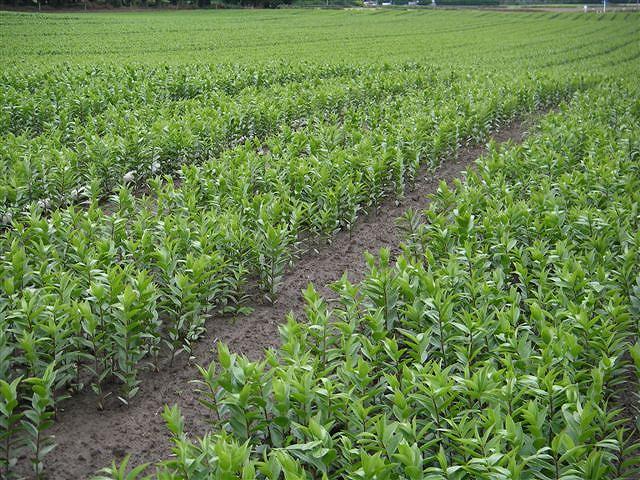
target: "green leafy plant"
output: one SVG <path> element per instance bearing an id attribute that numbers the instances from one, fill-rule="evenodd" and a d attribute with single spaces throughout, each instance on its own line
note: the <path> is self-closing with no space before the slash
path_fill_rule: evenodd
<path id="1" fill-rule="evenodd" d="M 275 302 L 277 293 L 282 282 L 285 270 L 289 262 L 289 256 L 288 245 L 290 240 L 287 226 L 274 226 L 263 216 L 258 223 L 260 231 L 260 235 L 257 240 L 258 257 L 261 287 L 265 293 L 265 298 L 271 303 Z"/>
<path id="2" fill-rule="evenodd" d="M 636 473 L 633 415 L 620 400 L 639 359 L 631 294 L 638 267 L 624 273 L 625 254 L 634 240 L 637 188 L 628 196 L 628 184 L 638 185 L 630 157 L 612 153 L 640 130 L 640 117 L 627 109 L 624 88 L 613 93 L 602 90 L 576 96 L 569 106 L 543 120 L 540 133 L 521 146 L 491 152 L 456 190 L 442 186 L 421 223 L 413 212 L 406 215 L 407 247 L 392 265 L 389 249 L 365 256 L 370 270 L 359 285 L 351 285 L 345 277 L 332 286 L 337 296 L 329 305 L 311 286 L 305 290 L 305 322 L 297 322 L 291 315 L 281 327 L 282 345 L 255 363 L 219 344 L 217 359 L 200 372 L 201 404 L 211 410 L 212 431 L 195 441 L 187 437 L 179 408 L 167 406 L 164 416 L 173 437 L 174 457 L 157 465 L 159 478 L 211 476 L 215 478 L 409 478 L 413 479 L 514 478 L 630 478 Z M 617 200 L 601 202 L 598 213 L 591 211 L 595 184 Z M 594 253 L 595 236 L 607 237 L 608 252 Z M 582 169 L 575 169 L 585 150 L 594 152 Z M 562 205 L 565 217 L 560 227 L 556 214 Z M 549 133 L 571 131 L 570 140 Z M 592 216 L 591 227 L 583 221 L 587 211 Z M 607 99 L 592 107 L 601 94 Z M 615 118 L 616 126 L 602 121 Z M 510 195 L 491 195 L 496 190 Z"/>
<path id="3" fill-rule="evenodd" d="M 637 55 L 633 50 L 638 25 L 632 15 L 611 15 L 604 23 L 589 15 L 522 14 L 502 23 L 496 13 L 436 12 L 432 15 L 364 12 L 298 12 L 288 40 L 241 52 L 247 62 L 238 62 L 235 40 L 251 29 L 236 29 L 238 11 L 222 15 L 216 62 L 208 65 L 195 53 L 211 47 L 190 30 L 208 19 L 192 14 L 150 22 L 136 16 L 134 34 L 109 23 L 96 44 L 85 34 L 93 25 L 84 19 L 55 26 L 56 37 L 69 39 L 57 52 L 42 52 L 42 30 L 29 15 L 0 14 L 6 31 L 0 82 L 0 367 L 7 441 L 3 466 L 11 465 L 24 440 L 35 441 L 38 472 L 49 440 L 35 438 L 33 428 L 43 432 L 62 399 L 90 386 L 99 409 L 108 408 L 111 394 L 131 403 L 138 390 L 141 368 L 160 369 L 180 351 L 189 354 L 209 321 L 220 315 L 248 313 L 258 288 L 270 303 L 276 302 L 287 270 L 302 255 L 346 228 L 355 247 L 361 242 L 354 229 L 360 216 L 379 210 L 388 197 L 400 204 L 423 179 L 420 169 L 451 165 L 461 146 L 470 146 L 533 112 L 557 107 L 532 141 L 520 146 L 491 145 L 488 157 L 469 170 L 466 180 L 440 184 L 427 213 L 407 212 L 400 228 L 406 235 L 404 255 L 393 259 L 387 250 L 369 258 L 371 272 L 359 286 L 343 279 L 334 286 L 338 301 L 325 302 L 312 289 L 306 290 L 308 329 L 289 318 L 282 328 L 283 348 L 257 364 L 226 354 L 203 372 L 202 396 L 216 426 L 204 448 L 179 435 L 177 462 L 157 470 L 167 478 L 196 474 L 279 477 L 414 477 L 435 475 L 482 478 L 543 478 L 558 472 L 583 478 L 609 475 L 608 464 L 619 466 L 619 477 L 631 475 L 634 427 L 618 422 L 620 391 L 632 371 L 627 347 L 638 328 L 638 248 L 635 167 L 639 154 L 636 102 Z M 165 31 L 200 49 L 151 53 L 144 42 Z M 35 378 L 46 383 L 51 405 L 32 408 Z M 265 22 L 260 14 L 242 20 L 278 37 L 279 22 Z M 393 35 L 400 28 L 412 33 L 418 47 L 408 48 Z M 296 59 L 263 61 L 272 53 L 278 58 L 294 40 Z M 389 40 L 370 50 L 351 46 L 377 37 Z M 130 33 L 137 48 L 116 49 Z M 96 63 L 91 51 L 103 51 L 106 45 L 115 46 Z M 211 473 L 221 450 L 228 464 Z M 343 25 L 349 25 L 353 41 L 343 42 Z"/>
<path id="4" fill-rule="evenodd" d="M 17 410 L 20 403 L 18 388 L 22 378 L 18 377 L 10 384 L 0 379 L 0 415 L 0 426 L 2 429 L 0 440 L 2 444 L 2 461 L 4 476 L 8 479 L 12 469 L 18 461 L 15 455 L 14 448 L 19 440 L 19 435 L 21 431 L 20 424 L 22 417 L 22 413 Z"/>
<path id="5" fill-rule="evenodd" d="M 45 456 L 55 448 L 55 444 L 52 438 L 46 435 L 45 431 L 53 425 L 53 411 L 54 405 L 53 392 L 56 373 L 52 362 L 47 368 L 41 378 L 28 378 L 23 381 L 31 386 L 30 406 L 24 411 L 21 423 L 27 435 L 27 444 L 32 454 L 31 461 L 34 473 L 37 478 L 41 477 L 43 470 L 43 463 Z"/>

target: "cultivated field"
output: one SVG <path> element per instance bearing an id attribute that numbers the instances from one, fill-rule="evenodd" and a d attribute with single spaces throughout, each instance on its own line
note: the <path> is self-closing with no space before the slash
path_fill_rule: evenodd
<path id="1" fill-rule="evenodd" d="M 0 13 L 0 464 L 3 478 L 89 478 L 116 459 L 103 478 L 220 479 L 636 479 L 640 303 L 640 16 L 632 13 L 595 14 L 406 10 L 245 10 L 41 15 Z M 129 478 L 123 471 L 141 465 Z M 162 417 L 169 429 L 155 428 Z"/>

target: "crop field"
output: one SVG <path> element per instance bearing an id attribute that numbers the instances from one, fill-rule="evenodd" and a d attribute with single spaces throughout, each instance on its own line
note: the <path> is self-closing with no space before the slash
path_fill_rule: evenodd
<path id="1" fill-rule="evenodd" d="M 640 474 L 640 382 L 640 14 L 511 13 L 467 10 L 290 10 L 0 14 L 0 478 L 205 479 L 388 479 L 431 480 L 634 479 Z M 432 197 L 392 219 L 403 241 L 374 243 L 375 251 L 357 250 L 368 219 L 389 216 L 389 204 L 401 208 L 454 160 L 489 142 L 480 160 L 433 189 Z M 298 265 L 314 255 L 339 255 L 344 243 L 362 259 L 331 279 L 332 285 L 310 285 L 298 296 L 305 305 L 286 317 L 277 308 Z M 254 351 L 227 347 L 211 329 L 238 331 L 257 311 L 280 331 L 263 342 L 275 349 Z M 176 383 L 176 368 L 193 380 L 178 387 L 180 399 L 150 393 L 150 382 Z M 531 118 L 529 133 L 522 142 L 493 143 L 493 138 Z M 152 417 L 163 418 L 166 431 L 151 430 Z M 188 426 L 194 416 L 207 426 L 203 431 Z M 242 335 L 260 337 L 262 331 L 247 329 Z M 348 273 L 363 270 L 357 282 Z"/>

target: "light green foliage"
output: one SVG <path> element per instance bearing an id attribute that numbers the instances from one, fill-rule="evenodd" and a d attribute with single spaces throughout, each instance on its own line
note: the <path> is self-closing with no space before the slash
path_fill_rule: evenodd
<path id="1" fill-rule="evenodd" d="M 170 414 L 178 455 L 174 468 L 200 469 L 199 462 L 186 462 L 201 448 L 225 460 L 216 474 L 304 478 L 311 467 L 319 478 L 348 471 L 356 478 L 444 475 L 522 467 L 519 458 L 499 459 L 491 432 L 510 430 L 514 443 L 542 467 L 566 455 L 581 463 L 580 417 L 598 420 L 598 442 L 611 439 L 603 425 L 618 422 L 603 405 L 622 380 L 620 334 L 601 318 L 637 321 L 639 289 L 634 243 L 613 263 L 610 243 L 627 241 L 628 232 L 599 236 L 608 223 L 637 215 L 637 206 L 603 219 L 600 210 L 623 194 L 599 180 L 627 175 L 607 163 L 637 157 L 637 141 L 622 134 L 634 126 L 636 96 L 611 79 L 633 85 L 638 76 L 637 15 L 502 14 L 489 12 L 394 11 L 280 11 L 59 15 L 0 14 L 0 318 L 1 462 L 5 473 L 27 441 L 37 476 L 51 444 L 45 433 L 60 400 L 88 386 L 95 392 L 97 409 L 105 408 L 109 397 L 129 403 L 139 389 L 139 368 L 159 368 L 182 352 L 189 355 L 209 316 L 246 313 L 251 301 L 275 302 L 286 270 L 304 250 L 346 228 L 350 233 L 359 216 L 377 212 L 384 198 L 409 196 L 420 168 L 434 168 L 455 156 L 460 146 L 483 141 L 516 118 L 584 95 L 606 82 L 628 100 L 629 112 L 600 119 L 604 126 L 618 125 L 619 138 L 594 136 L 600 143 L 581 143 L 584 129 L 561 122 L 538 143 L 549 151 L 525 156 L 539 162 L 520 169 L 493 168 L 483 191 L 461 203 L 459 189 L 441 187 L 436 197 L 442 216 L 407 214 L 403 224 L 409 236 L 402 276 L 389 262 L 389 253 L 368 258 L 372 273 L 360 287 L 340 283 L 341 306 L 333 311 L 311 290 L 306 292 L 311 329 L 288 322 L 283 350 L 293 359 L 277 377 L 276 355 L 256 365 L 220 349 L 220 369 L 204 369 L 203 403 L 211 408 L 213 424 L 230 423 L 228 436 L 212 437 L 196 448 L 179 430 L 175 410 Z M 492 247 L 479 253 L 479 232 L 506 212 L 513 216 Z M 594 352 L 590 369 L 575 381 L 556 357 L 578 358 L 585 349 Z M 520 228 L 549 227 L 569 238 L 525 243 Z M 510 420 L 483 419 L 482 429 L 468 419 L 490 414 L 499 395 L 508 396 Z M 549 208 L 533 219 L 521 190 L 530 184 L 539 187 L 530 197 Z M 584 201 L 575 193 L 589 184 L 590 206 L 576 214 L 558 200 Z M 612 449 L 607 444 L 589 452 L 594 476 Z M 437 389 L 412 406 L 410 385 L 430 383 Z M 588 376 L 590 405 L 577 405 L 575 384 L 584 385 Z M 612 271 L 624 278 L 632 311 L 620 299 Z M 591 263 L 572 257 L 575 242 L 589 246 Z M 594 298 L 578 294 L 590 288 L 613 303 L 593 307 Z M 571 423 L 571 433 L 543 428 L 550 420 Z M 492 288 L 509 290 L 510 307 L 495 309 L 503 299 Z M 517 358 L 498 365 L 506 341 Z M 486 201 L 503 198 L 504 207 L 486 214 Z M 594 111 L 612 112 L 610 105 L 591 96 Z M 463 442 L 465 453 L 451 451 L 460 439 L 475 435 L 474 444 Z M 451 461 L 471 461 L 480 449 L 485 456 L 462 469 Z M 354 434 L 333 438 L 340 421 Z M 298 369 L 318 357 L 321 371 Z M 526 320 L 516 337 L 505 327 Z M 414 422 L 416 409 L 436 418 Z M 598 174 L 586 175 L 596 158 L 602 166 Z M 430 421 L 437 425 L 435 438 L 425 437 Z M 163 478 L 192 474 L 168 469 Z M 504 377 L 510 379 L 505 392 L 495 393 Z M 563 411 L 565 396 L 575 405 Z M 342 420 L 332 410 L 345 407 Z M 560 170 L 570 159 L 573 170 Z"/>
<path id="2" fill-rule="evenodd" d="M 18 391 L 18 386 L 22 380 L 20 376 L 10 384 L 3 380 L 0 380 L 0 412 L 2 416 L 0 420 L 2 449 L 3 450 L 2 457 L 3 473 L 7 478 L 17 459 L 14 456 L 13 448 L 18 441 L 19 429 L 19 422 L 22 416 L 17 408 L 20 402 Z"/>
<path id="3" fill-rule="evenodd" d="M 493 148 L 466 181 L 453 190 L 442 184 L 422 224 L 412 212 L 405 216 L 408 246 L 393 265 L 388 251 L 366 256 L 371 271 L 360 285 L 352 285 L 344 278 L 333 286 L 339 298 L 331 309 L 310 285 L 304 293 L 307 303 L 305 323 L 290 318 L 281 328 L 282 347 L 254 363 L 220 345 L 217 360 L 202 370 L 203 402 L 215 415 L 211 433 L 198 440 L 187 439 L 178 407 L 167 407 L 164 414 L 173 438 L 175 457 L 147 471 L 153 478 L 368 479 L 634 479 L 638 473 L 634 456 L 636 432 L 623 399 L 638 382 L 627 382 L 640 366 L 635 301 L 640 261 L 637 207 L 640 197 L 640 112 L 637 89 L 621 82 L 576 95 L 560 112 L 544 118 L 538 132 L 521 146 Z"/>
<path id="4" fill-rule="evenodd" d="M 554 66 L 567 62 L 580 63 L 591 45 L 632 58 L 631 43 L 627 35 L 637 30 L 637 18 L 631 13 L 597 14 L 542 12 L 531 14 L 521 12 L 402 10 L 255 10 L 178 11 L 83 14 L 70 13 L 33 15 L 7 12 L 1 14 L 3 28 L 0 32 L 0 56 L 8 71 L 16 67 L 40 65 L 44 62 L 82 64 L 90 67 L 105 62 L 111 63 L 180 64 L 187 68 L 167 78 L 170 94 L 177 97 L 197 93 L 212 81 L 210 77 L 199 77 L 191 67 L 195 63 L 224 63 L 237 65 L 220 89 L 228 92 L 247 83 L 257 86 L 269 85 L 275 79 L 256 65 L 272 60 L 291 62 L 291 67 L 279 77 L 295 80 L 300 67 L 306 62 L 357 64 L 412 61 L 428 64 L 464 66 L 486 64 L 494 68 L 505 68 L 516 59 L 522 60 L 524 68 L 538 65 L 535 54 L 541 46 L 546 52 L 545 63 Z M 75 109 L 89 114 L 94 106 L 108 106 L 95 89 L 83 98 L 78 94 Z M 37 101 L 16 106 L 16 113 L 24 117 L 35 111 L 53 111 L 55 104 L 40 106 Z M 128 84 L 113 84 L 114 92 L 136 86 Z M 130 70 L 136 84 L 144 79 Z M 251 71 L 251 76 L 240 75 L 246 67 Z M 68 92 L 75 98 L 74 83 Z M 607 58 L 596 60 L 607 64 Z"/>
<path id="5" fill-rule="evenodd" d="M 53 362 L 46 369 L 42 376 L 25 379 L 25 383 L 30 385 L 31 391 L 30 406 L 24 410 L 21 422 L 27 435 L 26 443 L 31 452 L 31 460 L 36 478 L 40 478 L 44 466 L 43 462 L 46 455 L 56 447 L 52 439 L 44 433 L 53 423 L 54 389 L 56 372 Z"/>

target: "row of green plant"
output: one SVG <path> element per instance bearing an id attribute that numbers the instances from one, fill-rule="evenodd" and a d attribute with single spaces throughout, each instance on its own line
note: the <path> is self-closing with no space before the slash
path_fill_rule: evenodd
<path id="1" fill-rule="evenodd" d="M 85 387 L 94 390 L 98 409 L 117 400 L 129 403 L 138 390 L 140 368 L 161 368 L 181 352 L 188 354 L 209 315 L 245 313 L 249 295 L 275 301 L 286 266 L 320 238 L 330 239 L 336 229 L 350 229 L 361 213 L 375 210 L 384 195 L 403 196 L 421 165 L 435 166 L 466 142 L 483 141 L 489 131 L 500 128 L 520 113 L 552 106 L 575 91 L 586 89 L 601 75 L 609 79 L 635 64 L 634 22 L 610 16 L 605 24 L 580 17 L 516 16 L 423 12 L 319 12 L 313 16 L 299 12 L 255 12 L 239 18 L 228 12 L 217 14 L 213 33 L 208 14 L 167 16 L 100 17 L 0 15 L 5 29 L 0 34 L 3 88 L 1 153 L 3 209 L 0 251 L 0 377 L 3 393 L 1 434 L 3 474 L 12 475 L 14 460 L 21 455 L 31 459 L 37 476 L 42 472 L 44 456 L 53 448 L 46 430 L 64 398 Z M 204 65 L 147 67 L 122 61 L 125 66 L 60 66 L 56 55 L 74 50 L 73 62 L 90 62 L 95 51 L 107 58 L 116 36 L 119 55 L 131 55 L 139 61 L 164 62 L 185 45 L 191 49 L 179 62 L 207 61 L 205 39 L 215 43 L 216 55 L 223 55 L 229 44 L 246 59 L 252 48 L 259 48 L 262 63 L 275 48 L 282 55 L 294 47 L 295 58 L 328 58 L 331 65 L 305 64 L 288 75 L 289 63 L 215 68 Z M 355 54 L 377 67 L 338 66 Z M 43 61 L 35 69 L 19 64 L 34 53 Z M 253 32 L 238 50 L 234 35 L 240 30 Z M 415 62 L 418 48 L 420 63 L 383 65 L 408 56 Z M 13 62 L 14 37 L 20 39 L 21 60 Z M 102 197 L 116 191 L 107 204 Z"/>
<path id="2" fill-rule="evenodd" d="M 236 64 L 216 65 L 211 64 L 178 66 L 164 65 L 155 66 L 127 65 L 118 66 L 110 65 L 73 66 L 68 63 L 57 69 L 7 70 L 0 74 L 0 102 L 7 107 L 0 112 L 0 131 L 3 135 L 9 133 L 20 135 L 26 131 L 32 136 L 60 128 L 66 128 L 67 123 L 81 123 L 88 122 L 114 108 L 129 110 L 150 104 L 162 105 L 168 102 L 197 99 L 203 102 L 218 104 L 227 103 L 246 89 L 260 90 L 295 83 L 309 83 L 337 78 L 358 77 L 366 72 L 381 71 L 376 67 L 360 67 L 355 65 L 317 64 L 312 67 L 305 62 L 275 62 L 267 65 L 240 65 Z"/>
<path id="3" fill-rule="evenodd" d="M 60 129 L 65 130 L 73 129 L 75 125 L 93 121 L 113 109 L 131 111 L 144 106 L 157 108 L 171 102 L 196 99 L 204 102 L 224 105 L 246 89 L 260 90 L 295 83 L 306 83 L 338 78 L 369 77 L 390 70 L 388 65 L 380 67 L 365 64 L 277 61 L 250 65 L 233 63 L 223 64 L 191 64 L 175 66 L 166 64 L 147 66 L 137 64 L 115 65 L 92 64 L 88 66 L 79 66 L 66 63 L 53 68 L 45 63 L 38 68 L 24 69 L 4 69 L 0 74 L 0 103 L 4 106 L 0 113 L 0 133 L 20 135 L 26 132 L 31 136 Z M 545 51 L 544 59 L 567 60 L 567 53 L 572 53 L 557 38 L 557 26 L 552 22 L 537 30 L 536 50 L 527 53 L 518 48 L 528 44 L 525 39 L 507 51 L 513 55 L 514 68 L 523 67 L 532 59 L 539 64 L 541 49 Z M 486 72 L 495 72 L 503 47 L 494 44 L 489 50 L 483 51 L 483 62 L 492 65 Z M 430 62 L 432 67 L 425 67 L 413 61 L 402 65 L 403 69 L 430 73 L 434 63 L 439 67 L 447 66 L 446 62 Z M 474 31 L 480 28 L 488 29 L 492 25 L 470 18 L 467 27 L 459 31 L 477 36 Z M 564 41 L 575 42 L 585 34 L 581 31 L 570 31 Z M 457 41 L 450 44 L 460 55 L 467 56 L 465 45 Z M 528 25 L 509 21 L 517 25 L 516 31 Z M 599 50 L 589 46 L 589 51 L 593 54 Z"/>
<path id="4" fill-rule="evenodd" d="M 173 456 L 151 468 L 141 464 L 129 472 L 126 461 L 105 470 L 101 479 L 358 479 L 456 480 L 461 479 L 628 479 L 637 477 L 637 401 L 640 366 L 640 245 L 638 207 L 640 200 L 640 90 L 629 82 L 617 81 L 575 96 L 569 104 L 542 121 L 539 131 L 521 146 L 495 147 L 471 170 L 465 183 L 441 184 L 427 212 L 408 211 L 398 222 L 406 237 L 403 253 L 393 264 L 388 249 L 367 257 L 370 272 L 358 286 L 343 278 L 333 285 L 336 299 L 329 303 L 310 286 L 304 293 L 307 303 L 304 323 L 289 317 L 281 328 L 282 346 L 259 361 L 250 361 L 219 344 L 216 361 L 202 368 L 194 385 L 210 415 L 211 433 L 193 440 L 177 406 L 166 407 L 163 415 L 172 436 Z"/>
<path id="5" fill-rule="evenodd" d="M 246 298 L 255 286 L 268 303 L 275 301 L 284 272 L 291 260 L 319 236 L 329 239 L 339 229 L 350 229 L 362 211 L 375 209 L 384 195 L 403 196 L 421 165 L 434 165 L 468 141 L 479 141 L 521 113 L 550 106 L 585 84 L 580 80 L 562 83 L 542 78 L 519 83 L 512 92 L 498 89 L 460 92 L 459 102 L 444 103 L 435 111 L 430 90 L 347 111 L 296 131 L 288 129 L 260 144 L 248 142 L 201 166 L 183 167 L 180 188 L 169 178 L 152 182 L 152 194 L 138 199 L 124 186 L 114 200 L 114 211 L 106 213 L 94 199 L 87 209 L 68 207 L 46 216 L 34 208 L 0 236 L 2 274 L 0 280 L 0 347 L 5 359 L 0 379 L 16 388 L 17 402 L 11 415 L 26 416 L 29 398 L 27 378 L 43 378 L 47 371 L 52 371 L 47 412 L 52 413 L 62 399 L 88 385 L 95 392 L 98 409 L 115 397 L 127 404 L 138 391 L 140 367 L 160 368 L 182 351 L 188 354 L 194 341 L 202 334 L 207 314 L 246 312 Z M 7 440 L 24 439 L 18 427 L 7 431 Z M 18 449 L 7 448 L 2 457 L 11 464 Z M 35 442 L 34 458 L 44 451 Z M 33 462 L 38 474 L 42 463 Z"/>
<path id="6" fill-rule="evenodd" d="M 599 26 L 566 18 L 566 32 L 560 37 L 556 20 L 537 26 L 535 47 L 521 35 L 511 43 L 494 42 L 483 48 L 481 55 L 471 53 L 470 45 L 482 44 L 478 31 L 483 28 L 489 39 L 498 27 L 502 36 L 530 28 L 531 19 L 489 19 L 472 15 L 458 32 L 466 38 L 452 38 L 444 46 L 450 60 L 464 59 L 465 68 L 453 70 L 441 59 L 424 63 L 373 66 L 339 63 L 273 62 L 251 66 L 232 64 L 222 66 L 207 64 L 142 66 L 137 64 L 76 66 L 68 64 L 25 69 L 5 68 L 0 76 L 0 228 L 5 227 L 34 204 L 47 211 L 72 203 L 83 203 L 91 196 L 108 196 L 124 183 L 146 187 L 148 179 L 158 174 L 175 174 L 182 165 L 210 160 L 234 144 L 277 133 L 283 127 L 312 122 L 345 109 L 367 104 L 392 95 L 406 95 L 413 89 L 432 91 L 435 105 L 439 99 L 459 97 L 460 90 L 508 89 L 528 72 L 560 78 L 580 72 L 610 71 L 613 63 L 633 61 L 636 46 L 627 31 L 634 25 L 617 20 L 615 33 L 610 25 Z M 51 34 L 51 38 L 65 38 L 63 31 Z M 585 47 L 582 42 L 587 32 L 592 40 Z M 129 34 L 139 38 L 138 25 Z M 607 31 L 606 42 L 597 39 Z M 433 35 L 444 34 L 434 27 Z"/>
<path id="7" fill-rule="evenodd" d="M 0 32 L 0 61 L 3 71 L 48 70 L 64 68 L 63 63 L 93 66 L 106 63 L 117 66 L 125 64 L 146 65 L 173 64 L 186 65 L 229 63 L 261 67 L 272 61 L 353 64 L 416 62 L 441 67 L 471 68 L 476 65 L 491 73 L 506 70 L 520 72 L 527 68 L 537 69 L 540 63 L 532 54 L 541 54 L 546 58 L 561 59 L 573 53 L 598 53 L 619 40 L 637 34 L 638 16 L 631 13 L 614 13 L 604 16 L 577 13 L 541 12 L 505 17 L 501 12 L 415 9 L 399 11 L 382 9 L 316 10 L 288 9 L 276 12 L 264 10 L 248 12 L 239 10 L 150 13 L 129 16 L 124 21 L 118 13 L 42 15 L 7 12 L 0 13 L 3 28 Z M 577 65 L 581 68 L 588 64 L 604 68 L 611 57 L 601 58 L 594 56 Z M 630 46 L 626 52 L 637 51 L 637 47 Z"/>
<path id="8" fill-rule="evenodd" d="M 277 132 L 283 126 L 295 126 L 360 106 L 364 106 L 414 89 L 431 90 L 434 100 L 458 94 L 448 84 L 440 81 L 432 69 L 409 66 L 383 70 L 375 68 L 354 78 L 351 72 L 329 79 L 316 78 L 305 82 L 292 82 L 267 88 L 245 88 L 241 93 L 231 98 L 213 89 L 203 96 L 180 101 L 155 102 L 141 98 L 134 105 L 127 94 L 117 101 L 107 98 L 102 99 L 108 107 L 101 114 L 84 119 L 71 110 L 60 112 L 50 128 L 41 135 L 31 138 L 29 133 L 17 136 L 8 133 L 0 148 L 0 156 L 3 185 L 0 189 L 0 223 L 7 224 L 30 204 L 37 203 L 42 210 L 50 210 L 69 203 L 78 203 L 93 195 L 103 197 L 111 193 L 121 184 L 144 185 L 149 176 L 176 173 L 182 164 L 198 163 L 216 156 L 230 146 Z M 62 99 L 67 104 L 75 104 L 69 99 Z"/>

